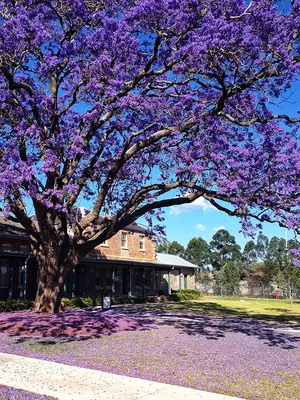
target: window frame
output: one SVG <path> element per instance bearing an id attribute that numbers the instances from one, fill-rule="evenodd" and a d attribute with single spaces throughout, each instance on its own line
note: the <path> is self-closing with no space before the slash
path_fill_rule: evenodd
<path id="1" fill-rule="evenodd" d="M 29 246 L 25 245 L 20 245 L 19 251 L 21 252 L 19 253 L 25 254 L 29 254 Z M 22 251 L 21 249 L 23 248 L 24 250 L 26 247 L 26 251 Z"/>
<path id="2" fill-rule="evenodd" d="M 3 289 L 8 289 L 10 285 L 10 276 L 11 270 L 10 272 L 11 264 L 9 259 L 1 259 L 0 264 L 0 268 L 1 270 L 3 266 L 4 267 L 7 269 L 5 274 L 7 278 L 7 283 L 2 285 L 0 281 L 0 288 Z M 6 261 L 8 265 L 2 265 L 2 262 L 4 262 Z M 1 274 L 3 273 L 1 272 L 0 272 Z"/>
<path id="3" fill-rule="evenodd" d="M 145 236 L 143 235 L 139 235 L 139 251 L 145 251 Z"/>
<path id="4" fill-rule="evenodd" d="M 143 287 L 144 277 L 144 273 L 143 269 L 135 269 L 134 274 L 135 272 L 135 287 L 141 289 Z"/>
<path id="5" fill-rule="evenodd" d="M 1 243 L 1 248 L 2 252 L 11 252 L 12 250 L 12 245 L 8 243 L 3 243 L 2 245 Z M 4 249 L 4 246 L 8 246 L 10 248 L 8 249 Z"/>
<path id="6" fill-rule="evenodd" d="M 121 235 L 121 248 L 124 249 L 128 249 L 128 234 L 127 232 L 123 232 L 122 230 Z M 125 240 L 124 238 L 125 236 Z"/>

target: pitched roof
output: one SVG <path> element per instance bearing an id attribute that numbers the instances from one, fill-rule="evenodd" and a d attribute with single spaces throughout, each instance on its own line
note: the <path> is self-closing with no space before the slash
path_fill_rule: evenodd
<path id="1" fill-rule="evenodd" d="M 198 268 L 200 267 L 187 261 L 176 255 L 167 254 L 161 253 L 156 253 L 156 264 L 163 265 L 178 267 L 191 268 Z"/>
<path id="2" fill-rule="evenodd" d="M 1 236 L 6 235 L 4 236 L 11 235 L 16 235 L 21 236 L 19 235 L 26 236 L 27 235 L 25 230 L 23 226 L 19 223 L 13 222 L 9 220 L 3 216 L 0 215 L 0 234 Z M 124 230 L 128 231 L 141 233 L 145 234 L 147 231 L 147 229 L 141 225 L 135 222 L 133 222 L 123 229 Z M 37 221 L 35 215 L 31 217 L 33 221 Z"/>
<path id="3" fill-rule="evenodd" d="M 20 236 L 20 235 L 24 236 L 26 235 L 26 231 L 25 230 L 20 223 L 13 222 L 8 220 L 3 216 L 0 215 L 0 234 L 1 236 L 6 235 L 4 236 L 11 235 L 16 235 Z"/>

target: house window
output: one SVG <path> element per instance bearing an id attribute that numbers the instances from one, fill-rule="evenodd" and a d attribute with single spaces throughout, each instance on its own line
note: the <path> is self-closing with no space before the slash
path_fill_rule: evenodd
<path id="1" fill-rule="evenodd" d="M 188 275 L 184 275 L 184 289 L 188 289 Z"/>
<path id="2" fill-rule="evenodd" d="M 0 260 L 0 287 L 5 288 L 9 286 L 9 260 Z"/>
<path id="3" fill-rule="evenodd" d="M 108 240 L 106 240 L 99 245 L 101 246 L 106 247 L 110 246 L 108 244 Z"/>
<path id="4" fill-rule="evenodd" d="M 103 286 L 103 275 L 100 270 L 100 269 L 96 268 L 98 269 L 95 269 L 95 285 L 96 289 L 97 287 L 102 288 Z"/>
<path id="5" fill-rule="evenodd" d="M 160 271 L 159 274 L 159 282 L 162 284 L 166 282 L 165 273 L 164 271 Z"/>
<path id="6" fill-rule="evenodd" d="M 128 234 L 126 232 L 122 232 L 121 235 L 121 247 L 124 248 L 128 248 Z"/>
<path id="7" fill-rule="evenodd" d="M 150 269 L 146 269 L 148 270 L 145 270 L 145 286 L 150 288 L 151 287 L 152 275 L 152 271 Z"/>
<path id="8" fill-rule="evenodd" d="M 7 252 L 12 251 L 12 245 L 10 244 L 3 244 L 1 245 L 2 251 Z"/>
<path id="9" fill-rule="evenodd" d="M 145 249 L 145 237 L 141 235 L 139 237 L 139 247 L 140 251 L 144 251 Z"/>
<path id="10" fill-rule="evenodd" d="M 143 270 L 135 270 L 135 283 L 136 287 L 142 287 L 143 285 L 143 276 L 144 278 Z"/>
<path id="11" fill-rule="evenodd" d="M 27 246 L 21 245 L 20 248 L 20 253 L 28 254 L 29 252 L 29 247 Z"/>

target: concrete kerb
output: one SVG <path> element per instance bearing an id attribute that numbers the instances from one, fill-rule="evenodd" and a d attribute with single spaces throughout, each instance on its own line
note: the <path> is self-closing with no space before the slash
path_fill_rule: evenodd
<path id="1" fill-rule="evenodd" d="M 136 400 L 140 399 L 147 400 L 164 400 L 168 399 L 177 400 L 187 399 L 190 400 L 228 400 L 239 399 L 233 397 L 166 384 L 130 377 L 117 375 L 100 371 L 94 370 L 26 357 L 4 353 L 0 353 L 0 384 L 41 394 L 55 397 L 60 400 Z"/>

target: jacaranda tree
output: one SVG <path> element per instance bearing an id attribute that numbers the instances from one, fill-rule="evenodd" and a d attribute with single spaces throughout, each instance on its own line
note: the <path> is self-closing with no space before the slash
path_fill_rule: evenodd
<path id="1" fill-rule="evenodd" d="M 148 219 L 150 232 L 159 229 L 151 222 L 155 216 L 160 220 L 162 207 L 192 202 L 201 196 L 222 211 L 240 218 L 244 229 L 251 229 L 251 216 L 260 221 L 273 221 L 296 230 L 299 225 L 299 201 L 300 154 L 297 136 L 297 115 L 276 114 L 274 104 L 288 98 L 291 86 L 299 70 L 299 0 L 293 1 L 282 12 L 272 0 L 254 0 L 249 3 L 241 0 L 99 0 L 0 0 L 0 127 L 0 189 L 1 211 L 10 220 L 20 222 L 26 230 L 40 269 L 40 275 L 34 311 L 56 312 L 59 307 L 59 293 L 66 277 L 79 260 L 97 245 L 143 215 Z M 77 210 L 87 200 L 92 204 L 90 214 L 80 217 Z M 34 207 L 36 223 L 30 218 L 28 209 Z"/>

